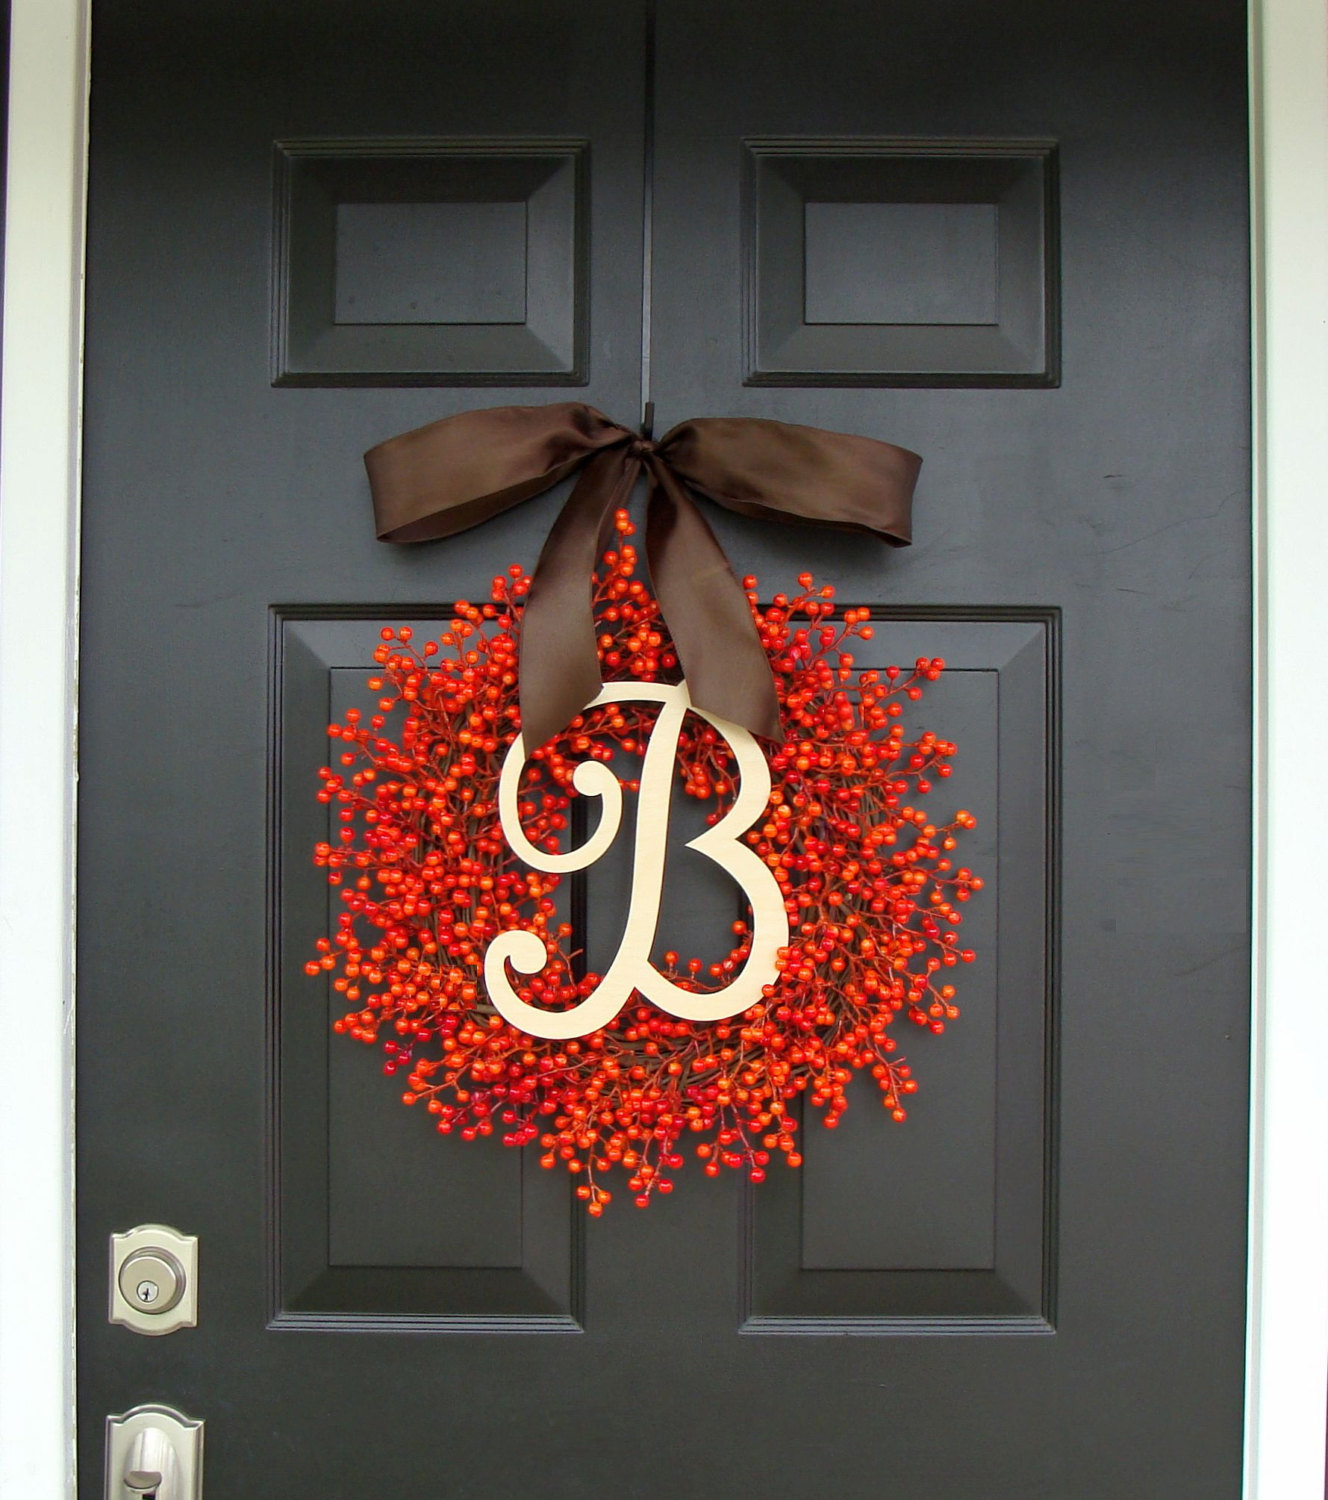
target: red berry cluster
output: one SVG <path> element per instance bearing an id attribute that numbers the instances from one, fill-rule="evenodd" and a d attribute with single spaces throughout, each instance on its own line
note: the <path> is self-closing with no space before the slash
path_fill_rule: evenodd
<path id="1" fill-rule="evenodd" d="M 560 877 L 523 868 L 503 839 L 496 801 L 503 757 L 518 732 L 517 633 L 529 578 L 516 566 L 493 581 L 490 603 L 458 602 L 446 631 L 417 647 L 411 629 L 383 630 L 370 687 L 382 695 L 369 719 L 351 709 L 327 733 L 343 745 L 338 766 L 321 768 L 319 800 L 337 808 L 338 837 L 314 851 L 345 908 L 307 973 L 328 973 L 349 1007 L 334 1028 L 372 1045 L 386 1032 L 384 1072 L 406 1076 L 405 1104 L 425 1107 L 442 1133 L 540 1145 L 542 1166 L 565 1164 L 592 1216 L 611 1199 L 603 1178 L 620 1166 L 638 1206 L 671 1189 L 689 1136 L 708 1176 L 730 1166 L 760 1182 L 774 1153 L 799 1166 L 795 1101 L 803 1094 L 833 1128 L 847 1106 L 846 1088 L 856 1070 L 869 1070 L 892 1117 L 900 1122 L 917 1085 L 893 1035 L 898 1019 L 939 1034 L 959 1014 L 946 971 L 975 957 L 957 941 L 962 906 L 983 882 L 951 858 L 958 831 L 976 824 L 966 811 L 939 825 L 919 807 L 935 780 L 948 777 L 955 746 L 930 732 L 906 740 L 901 713 L 945 667 L 940 659 L 919 659 L 911 670 L 856 671 L 850 645 L 873 636 L 866 609 L 835 612 L 832 590 L 801 574 L 798 594 L 759 605 L 755 578 L 743 579 L 755 622 L 774 669 L 787 743 L 770 752 L 773 788 L 765 816 L 746 836 L 783 890 L 792 936 L 761 1004 L 724 1022 L 689 1024 L 644 1003 L 628 1004 L 609 1027 L 574 1041 L 535 1039 L 508 1024 L 486 1000 L 482 957 L 496 933 L 521 926 L 540 935 L 550 956 L 542 975 L 514 978 L 523 1001 L 561 1010 L 592 993 L 599 976 L 578 971 L 572 931 L 554 901 Z M 614 704 L 587 712 L 529 758 L 519 811 L 530 840 L 554 852 L 565 843 L 576 763 L 642 756 L 658 706 Z M 678 681 L 678 663 L 655 600 L 637 573 L 632 521 L 617 514 L 618 546 L 606 552 L 593 589 L 604 679 Z M 680 784 L 717 821 L 732 800 L 736 768 L 724 738 L 689 714 L 676 756 Z M 748 924 L 735 922 L 733 950 L 717 963 L 665 954 L 664 969 L 682 988 L 721 988 L 749 952 Z"/>

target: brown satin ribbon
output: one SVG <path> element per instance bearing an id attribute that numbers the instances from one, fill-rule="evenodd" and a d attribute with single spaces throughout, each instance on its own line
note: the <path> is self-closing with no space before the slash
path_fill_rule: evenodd
<path id="1" fill-rule="evenodd" d="M 657 441 L 641 437 L 581 402 L 531 407 L 502 407 L 461 413 L 388 440 L 365 454 L 379 539 L 400 544 L 433 540 L 468 529 L 548 489 L 579 468 L 581 473 L 542 550 L 525 606 L 520 637 L 520 701 L 525 742 L 533 748 L 553 737 L 597 695 L 601 686 L 590 584 L 608 522 L 644 471 L 648 481 L 646 551 L 652 582 L 695 705 L 770 739 L 783 740 L 774 680 L 744 593 L 689 489 L 737 513 L 774 521 L 802 521 L 879 536 L 895 546 L 910 543 L 911 497 L 922 460 L 915 453 L 881 441 L 762 419 L 704 418 L 681 422 Z"/>

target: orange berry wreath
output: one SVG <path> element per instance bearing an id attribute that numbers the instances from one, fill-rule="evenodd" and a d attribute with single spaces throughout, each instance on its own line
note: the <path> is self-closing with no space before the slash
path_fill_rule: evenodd
<path id="1" fill-rule="evenodd" d="M 447 631 L 417 647 L 411 629 L 384 630 L 369 687 L 381 695 L 370 718 L 350 709 L 327 733 L 344 746 L 338 766 L 321 768 L 319 800 L 337 807 L 339 838 L 314 850 L 345 908 L 306 972 L 331 975 L 348 1008 L 333 1028 L 371 1045 L 384 1033 L 385 1073 L 407 1078 L 403 1102 L 429 1111 L 441 1133 L 540 1145 L 542 1166 L 567 1165 L 592 1216 L 612 1198 L 603 1180 L 620 1167 L 638 1206 L 671 1189 L 689 1136 L 708 1176 L 737 1167 L 759 1182 L 775 1152 L 800 1165 L 794 1103 L 801 1094 L 835 1127 L 854 1071 L 868 1069 L 895 1121 L 918 1086 L 893 1034 L 899 1018 L 939 1034 L 959 1013 L 946 971 L 975 956 L 958 945 L 962 906 L 983 882 L 951 858 L 959 831 L 976 825 L 967 811 L 940 825 L 920 807 L 957 748 L 929 732 L 906 740 L 902 708 L 945 668 L 941 659 L 919 659 L 911 670 L 856 671 L 850 646 L 873 635 L 866 609 L 835 612 L 832 590 L 801 574 L 799 594 L 760 606 L 754 577 L 742 581 L 775 677 L 786 744 L 766 747 L 773 783 L 765 813 L 744 838 L 777 879 L 791 935 L 759 1004 L 724 1021 L 681 1020 L 634 996 L 611 1023 L 583 1037 L 556 1041 L 526 1034 L 500 1016 L 484 991 L 484 951 L 501 931 L 524 928 L 545 943 L 547 967 L 515 985 L 521 1001 L 555 1012 L 593 994 L 601 976 L 582 972 L 554 898 L 561 876 L 524 867 L 500 827 L 497 786 L 505 754 L 518 735 L 517 632 L 529 578 L 516 566 L 494 580 L 489 604 L 457 603 Z M 588 710 L 528 758 L 518 806 L 525 837 L 551 854 L 563 847 L 577 764 L 642 756 L 658 705 L 611 702 Z M 617 513 L 618 546 L 605 553 L 593 587 L 603 680 L 678 682 L 679 668 L 655 600 L 637 572 L 633 522 Z M 689 712 L 676 749 L 677 780 L 714 825 L 733 802 L 736 765 L 723 735 Z M 731 953 L 717 963 L 665 953 L 662 971 L 683 990 L 720 991 L 750 953 L 750 923 L 737 921 Z"/>

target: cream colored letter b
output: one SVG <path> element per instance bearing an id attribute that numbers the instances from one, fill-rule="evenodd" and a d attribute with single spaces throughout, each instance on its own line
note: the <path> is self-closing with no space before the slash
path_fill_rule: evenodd
<path id="1" fill-rule="evenodd" d="M 764 986 L 775 983 L 777 951 L 788 944 L 788 924 L 782 895 L 772 871 L 741 839 L 767 807 L 771 779 L 765 756 L 749 731 L 691 706 L 685 682 L 677 685 L 620 682 L 606 684 L 592 706 L 635 701 L 659 702 L 661 709 L 647 746 L 642 769 L 628 917 L 618 951 L 593 994 L 567 1012 L 546 1011 L 520 1000 L 507 976 L 507 963 L 522 975 L 538 974 L 548 961 L 544 942 L 533 932 L 513 929 L 497 935 L 485 953 L 484 978 L 491 1002 L 511 1024 L 534 1036 L 560 1040 L 585 1035 L 610 1023 L 635 991 L 670 1014 L 692 1021 L 716 1021 L 742 1012 L 760 1000 Z M 691 707 L 729 743 L 738 765 L 739 789 L 733 805 L 722 819 L 687 844 L 726 870 L 742 888 L 752 910 L 751 950 L 739 974 L 722 990 L 703 994 L 686 991 L 660 973 L 649 960 L 659 919 L 677 745 L 685 714 Z M 519 736 L 504 761 L 499 788 L 500 822 L 512 849 L 527 863 L 541 871 L 566 873 L 588 868 L 609 849 L 622 823 L 622 793 L 616 776 L 602 763 L 587 760 L 577 767 L 572 781 L 577 792 L 602 799 L 602 813 L 593 835 L 577 850 L 551 855 L 531 845 L 520 826 L 517 801 L 526 754 Z"/>

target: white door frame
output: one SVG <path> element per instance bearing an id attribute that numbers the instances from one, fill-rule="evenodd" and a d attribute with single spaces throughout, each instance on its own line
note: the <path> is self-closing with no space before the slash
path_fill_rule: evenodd
<path id="1" fill-rule="evenodd" d="M 52 1500 L 73 1495 L 72 1129 L 73 911 L 79 493 L 89 0 L 13 0 L 0 424 L 0 1036 L 0 1500 Z M 1328 848 L 1328 676 L 1323 642 L 1328 641 L 1328 17 L 1323 0 L 1251 0 L 1251 39 L 1255 421 L 1255 949 L 1245 1500 L 1323 1500 L 1328 1389 L 1328 990 L 1314 949 L 1316 888 L 1304 876 L 1307 855 Z"/>

